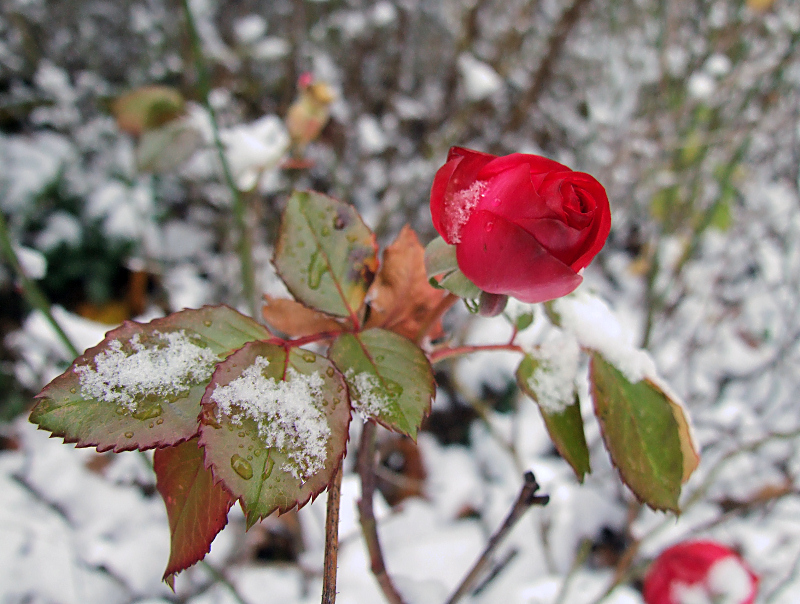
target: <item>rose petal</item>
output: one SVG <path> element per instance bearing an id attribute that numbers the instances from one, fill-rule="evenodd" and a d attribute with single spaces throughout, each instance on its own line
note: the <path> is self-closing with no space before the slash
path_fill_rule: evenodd
<path id="1" fill-rule="evenodd" d="M 528 303 L 542 302 L 563 296 L 573 291 L 583 279 L 569 267 L 547 252 L 533 236 L 505 219 L 487 211 L 477 211 L 462 229 L 462 241 L 457 247 L 457 261 L 462 272 L 481 289 L 490 293 L 506 294 Z"/>
<path id="2" fill-rule="evenodd" d="M 588 197 L 595 201 L 594 217 L 590 231 L 583 243 L 584 252 L 577 257 L 571 264 L 572 269 L 576 271 L 586 267 L 603 247 L 609 235 L 611 226 L 611 216 L 608 198 L 605 189 L 596 179 L 587 174 L 575 172 L 572 181 L 573 187 L 579 191 L 579 195 Z"/>
<path id="3" fill-rule="evenodd" d="M 454 156 L 438 170 L 435 176 L 431 191 L 431 196 L 430 205 L 433 225 L 437 232 L 450 244 L 454 243 L 448 240 L 446 229 L 444 227 L 445 195 L 448 183 L 455 169 L 462 160 L 461 156 Z"/>
<path id="4" fill-rule="evenodd" d="M 459 243 L 461 230 L 477 206 L 482 196 L 485 186 L 485 182 L 478 179 L 477 174 L 484 165 L 492 160 L 494 156 L 459 148 L 455 148 L 450 150 L 453 155 L 452 161 L 458 161 L 450 177 L 445 190 L 443 207 L 440 220 L 441 234 L 449 244 Z M 459 161 L 457 154 L 465 153 Z"/>
<path id="5" fill-rule="evenodd" d="M 560 211 L 554 212 L 535 191 L 527 164 L 519 164 L 495 176 L 487 182 L 486 189 L 478 209 L 489 211 L 505 218 L 514 223 L 526 219 L 559 218 L 564 214 Z"/>
<path id="6" fill-rule="evenodd" d="M 574 229 L 558 219 L 538 219 L 536 220 L 523 220 L 517 221 L 517 225 L 535 237 L 546 250 L 566 265 L 571 266 L 576 259 L 581 256 L 587 240 L 592 233 L 591 229 Z"/>
<path id="7" fill-rule="evenodd" d="M 555 161 L 540 156 L 529 154 L 516 153 L 495 158 L 482 169 L 478 177 L 484 179 L 488 179 L 509 169 L 514 168 L 519 165 L 528 165 L 530 174 L 538 174 L 556 171 L 567 171 L 570 169 Z"/>

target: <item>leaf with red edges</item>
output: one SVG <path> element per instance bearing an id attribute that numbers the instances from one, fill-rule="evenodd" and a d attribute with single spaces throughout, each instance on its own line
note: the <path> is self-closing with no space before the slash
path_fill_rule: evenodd
<path id="1" fill-rule="evenodd" d="M 155 450 L 153 464 L 157 480 L 156 487 L 164 500 L 168 516 L 171 540 L 170 556 L 163 578 L 174 590 L 174 575 L 203 559 L 215 537 L 227 523 L 227 515 L 233 501 L 229 494 L 219 484 L 215 484 L 212 473 L 204 467 L 203 450 L 199 447 L 197 437 L 175 446 Z"/>
<path id="2" fill-rule="evenodd" d="M 108 333 L 103 341 L 77 358 L 69 369 L 43 389 L 30 416 L 30 421 L 80 447 L 96 446 L 98 451 L 144 449 L 174 445 L 197 434 L 201 399 L 217 363 L 248 342 L 270 337 L 269 331 L 253 320 L 228 307 L 218 306 L 178 312 L 145 324 L 128 321 Z"/>
<path id="3" fill-rule="evenodd" d="M 408 339 L 393 332 L 378 328 L 374 328 L 357 334 L 343 334 L 334 341 L 329 352 L 330 358 L 344 374 L 348 383 L 352 407 L 364 417 L 373 418 L 389 429 L 405 434 L 415 439 L 421 423 L 430 410 L 435 390 L 433 371 L 429 362 L 421 349 Z"/>
<path id="4" fill-rule="evenodd" d="M 353 206 L 316 192 L 295 192 L 288 201 L 282 220 L 273 262 L 282 279 L 295 298 L 307 306 L 332 315 L 343 317 L 355 317 L 361 307 L 378 267 L 376 239 Z"/>
<path id="5" fill-rule="evenodd" d="M 328 359 L 307 350 L 286 348 L 265 342 L 253 342 L 244 346 L 219 365 L 203 398 L 199 443 L 205 448 L 206 464 L 234 497 L 239 500 L 246 515 L 248 527 L 276 510 L 282 513 L 294 507 L 301 507 L 328 486 L 346 450 L 350 413 L 344 379 Z"/>

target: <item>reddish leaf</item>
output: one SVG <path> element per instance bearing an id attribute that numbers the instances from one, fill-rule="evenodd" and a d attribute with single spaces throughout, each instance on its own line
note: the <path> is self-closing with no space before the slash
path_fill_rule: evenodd
<path id="1" fill-rule="evenodd" d="M 154 467 L 157 479 L 156 486 L 165 503 L 169 521 L 171 540 L 170 556 L 163 578 L 174 589 L 174 575 L 203 559 L 215 537 L 227 523 L 227 514 L 234 501 L 220 484 L 215 484 L 211 472 L 204 467 L 202 449 L 198 444 L 198 437 L 178 445 L 155 450 Z"/>
<path id="2" fill-rule="evenodd" d="M 342 324 L 322 313 L 309 308 L 298 302 L 288 299 L 274 298 L 266 294 L 264 298 L 266 303 L 263 309 L 263 317 L 271 327 L 290 337 L 299 337 L 324 332 L 338 332 L 343 330 Z"/>
<path id="3" fill-rule="evenodd" d="M 302 349 L 288 349 L 265 342 L 252 342 L 236 352 L 218 366 L 204 397 L 199 441 L 205 449 L 206 463 L 235 499 L 240 500 L 249 526 L 276 510 L 282 513 L 294 507 L 301 507 L 327 487 L 346 450 L 350 412 L 344 380 L 329 359 Z"/>
<path id="4" fill-rule="evenodd" d="M 366 327 L 381 327 L 404 336 L 413 341 L 418 341 L 421 329 L 434 340 L 443 334 L 440 318 L 436 316 L 439 304 L 447 293 L 430 285 L 425 266 L 425 251 L 413 230 L 407 224 L 401 231 L 397 238 L 384 252 L 382 266 L 370 290 L 370 303 L 371 313 Z"/>
<path id="5" fill-rule="evenodd" d="M 167 86 L 152 85 L 136 89 L 116 99 L 113 104 L 112 111 L 117 120 L 119 128 L 124 131 L 136 136 L 147 130 L 158 127 L 176 118 L 184 111 L 184 99 L 178 90 Z"/>
<path id="6" fill-rule="evenodd" d="M 101 451 L 112 449 L 116 452 L 174 445 L 197 434 L 201 400 L 216 363 L 247 342 L 271 337 L 262 325 L 230 308 L 219 306 L 178 312 L 145 324 L 129 321 L 109 332 L 101 343 L 80 355 L 66 372 L 52 381 L 37 397 L 37 403 L 30 415 L 30 421 L 80 447 L 96 446 Z"/>

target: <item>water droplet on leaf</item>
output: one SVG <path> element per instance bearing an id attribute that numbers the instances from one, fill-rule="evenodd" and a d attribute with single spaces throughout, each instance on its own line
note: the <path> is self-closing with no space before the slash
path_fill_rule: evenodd
<path id="1" fill-rule="evenodd" d="M 402 386 L 398 383 L 388 379 L 384 381 L 387 394 L 391 399 L 395 399 L 399 397 L 403 392 Z"/>
<path id="2" fill-rule="evenodd" d="M 302 357 L 305 362 L 312 363 L 316 361 L 316 356 L 314 353 L 306 352 L 308 353 L 304 353 Z"/>
<path id="3" fill-rule="evenodd" d="M 311 256 L 308 268 L 308 275 L 307 282 L 309 287 L 315 290 L 319 288 L 321 283 L 322 277 L 328 270 L 328 266 L 323 255 L 321 254 L 319 250 L 315 250 Z"/>
<path id="4" fill-rule="evenodd" d="M 158 418 L 156 422 L 157 425 L 162 425 L 164 421 L 163 418 Z"/>
<path id="5" fill-rule="evenodd" d="M 236 454 L 231 457 L 231 467 L 239 476 L 246 480 L 252 479 L 253 471 L 250 463 L 239 455 Z"/>
<path id="6" fill-rule="evenodd" d="M 240 431 L 239 433 L 238 431 L 238 436 L 241 438 L 245 437 L 246 433 L 244 431 Z"/>
<path id="7" fill-rule="evenodd" d="M 330 367 L 326 370 L 326 374 L 330 377 L 333 377 L 335 373 L 335 370 L 331 367 Z"/>
<path id="8" fill-rule="evenodd" d="M 134 433 L 129 431 L 124 433 L 125 438 L 129 438 L 127 439 L 133 438 L 134 434 Z"/>
<path id="9" fill-rule="evenodd" d="M 492 221 L 487 221 L 484 226 L 484 230 L 487 232 L 491 232 L 493 228 L 494 224 Z"/>
<path id="10" fill-rule="evenodd" d="M 160 404 L 156 403 L 156 404 L 148 406 L 138 410 L 132 414 L 134 418 L 140 420 L 144 420 L 148 419 L 155 418 L 161 415 L 163 410 Z"/>
<path id="11" fill-rule="evenodd" d="M 74 387 L 72 388 L 70 388 L 70 393 L 75 394 L 77 393 L 77 389 Z"/>
<path id="12" fill-rule="evenodd" d="M 330 228 L 326 226 L 323 226 L 321 230 L 321 235 L 324 236 L 329 236 L 331 231 L 330 232 Z"/>
<path id="13" fill-rule="evenodd" d="M 212 322 L 213 321 L 209 320 L 202 321 L 206 327 L 210 327 L 212 326 Z"/>
<path id="14" fill-rule="evenodd" d="M 268 457 L 267 457 L 265 469 L 263 475 L 264 480 L 268 479 L 271 475 L 274 465 L 274 461 L 268 453 Z"/>

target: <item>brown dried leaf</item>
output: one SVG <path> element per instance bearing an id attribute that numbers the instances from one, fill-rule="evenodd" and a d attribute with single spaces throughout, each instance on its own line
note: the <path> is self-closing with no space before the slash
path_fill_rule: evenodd
<path id="1" fill-rule="evenodd" d="M 366 327 L 381 327 L 402 335 L 413 341 L 417 341 L 421 329 L 432 321 L 426 333 L 434 340 L 443 334 L 440 318 L 435 317 L 439 305 L 447 292 L 435 288 L 429 284 L 424 261 L 425 252 L 414 231 L 407 225 L 402 229 L 397 238 L 384 252 L 382 266 L 370 290 L 371 312 Z"/>
<path id="2" fill-rule="evenodd" d="M 321 312 L 311 309 L 296 301 L 288 299 L 274 298 L 268 295 L 264 295 L 265 304 L 262 311 L 264 318 L 272 328 L 290 337 L 299 337 L 324 332 L 337 332 L 342 331 L 342 324 Z"/>

